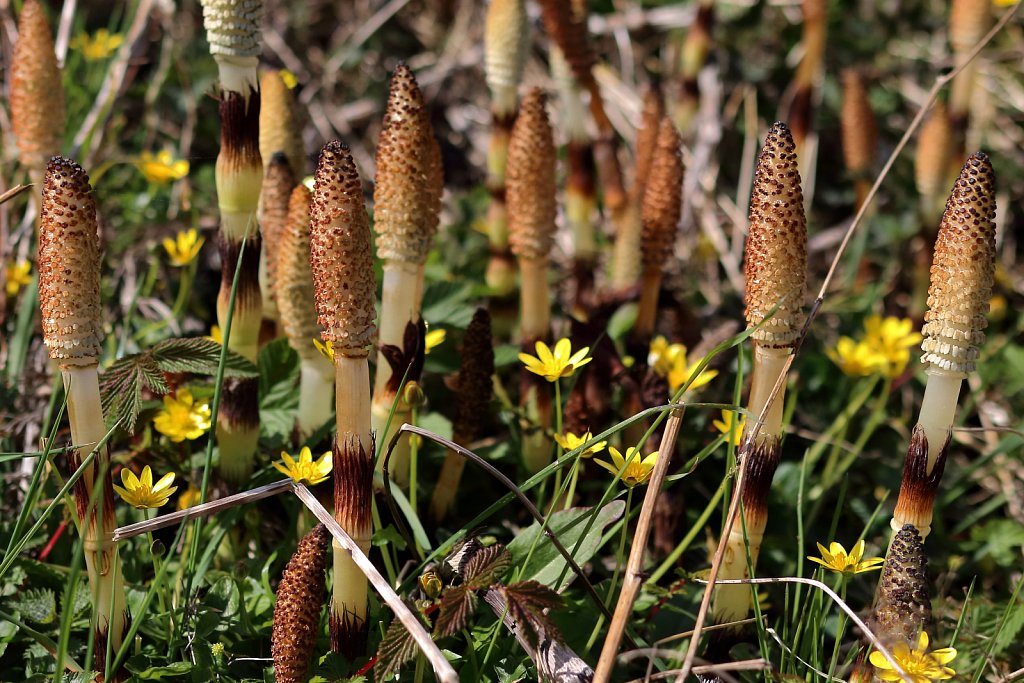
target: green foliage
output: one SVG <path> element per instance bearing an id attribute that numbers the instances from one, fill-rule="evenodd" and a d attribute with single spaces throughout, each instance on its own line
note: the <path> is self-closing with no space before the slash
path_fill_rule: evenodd
<path id="1" fill-rule="evenodd" d="M 196 337 L 181 339 L 170 339 L 158 342 L 146 351 L 123 357 L 110 366 L 102 376 L 100 382 L 103 410 L 109 425 L 120 423 L 129 434 L 134 433 L 138 416 L 142 405 L 142 394 L 145 389 L 162 396 L 171 390 L 164 375 L 174 373 L 183 373 L 215 375 L 220 361 L 221 345 L 208 338 Z M 228 350 L 225 366 L 225 375 L 231 377 L 255 377 L 258 371 L 248 360 Z"/>

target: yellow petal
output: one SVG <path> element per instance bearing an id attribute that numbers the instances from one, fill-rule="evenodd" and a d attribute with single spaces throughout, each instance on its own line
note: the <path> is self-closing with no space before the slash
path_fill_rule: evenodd
<path id="1" fill-rule="evenodd" d="M 155 485 L 152 490 L 155 493 L 159 492 L 173 484 L 175 477 L 175 473 L 171 472 L 164 475 Z M 167 494 L 171 492 L 177 489 L 171 489 Z"/>
<path id="2" fill-rule="evenodd" d="M 144 467 L 140 478 L 141 486 L 142 487 L 148 490 L 151 490 L 153 486 L 152 470 L 148 465 Z"/>
<path id="3" fill-rule="evenodd" d="M 124 485 L 129 491 L 134 491 L 140 487 L 140 483 L 138 477 L 129 469 L 126 467 L 121 469 L 121 478 Z"/>

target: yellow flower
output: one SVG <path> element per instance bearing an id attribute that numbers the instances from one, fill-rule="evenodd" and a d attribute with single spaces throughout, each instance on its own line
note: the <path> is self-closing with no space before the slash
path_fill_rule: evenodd
<path id="1" fill-rule="evenodd" d="M 166 504 L 177 488 L 172 486 L 175 476 L 173 472 L 166 474 L 154 485 L 151 468 L 147 465 L 143 469 L 141 477 L 138 477 L 126 467 L 121 470 L 121 477 L 124 487 L 114 484 L 113 487 L 126 503 L 140 509 L 159 508 Z"/>
<path id="2" fill-rule="evenodd" d="M 430 570 L 426 570 L 418 579 L 422 591 L 431 600 L 437 598 L 443 588 L 443 584 L 436 571 Z"/>
<path id="3" fill-rule="evenodd" d="M 279 72 L 280 77 L 288 89 L 293 89 L 297 86 L 298 80 L 294 73 L 286 69 L 281 69 Z"/>
<path id="4" fill-rule="evenodd" d="M 742 415 L 737 421 L 737 412 L 730 410 L 721 410 L 722 420 L 712 420 L 712 425 L 721 433 L 728 437 L 727 442 L 735 446 L 740 445 L 745 427 L 746 419 L 746 415 Z"/>
<path id="5" fill-rule="evenodd" d="M 170 259 L 173 266 L 183 267 L 189 265 L 197 256 L 206 238 L 199 237 L 196 229 L 192 228 L 185 231 L 179 231 L 174 240 L 167 238 L 163 239 L 162 244 Z"/>
<path id="6" fill-rule="evenodd" d="M 223 344 L 223 335 L 220 326 L 215 324 L 211 326 L 210 334 L 208 338 L 214 341 L 219 344 Z"/>
<path id="7" fill-rule="evenodd" d="M 1015 5 L 1020 0 L 993 0 L 993 4 L 998 7 L 1009 7 Z"/>
<path id="8" fill-rule="evenodd" d="M 917 643 L 913 649 L 905 642 L 898 642 L 891 650 L 893 656 L 913 683 L 926 683 L 949 679 L 956 675 L 955 670 L 945 665 L 955 659 L 957 652 L 955 648 L 943 648 L 928 652 L 929 638 L 923 630 L 919 635 Z M 873 651 L 870 656 L 870 662 L 876 669 L 876 674 L 882 681 L 899 681 L 903 680 L 899 673 L 895 671 L 880 651 Z"/>
<path id="9" fill-rule="evenodd" d="M 808 555 L 808 559 L 821 565 L 831 571 L 844 574 L 856 574 L 880 569 L 885 561 L 882 557 L 868 558 L 862 561 L 862 557 L 865 549 L 865 541 L 859 540 L 848 554 L 843 545 L 833 541 L 827 550 L 820 542 L 816 544 L 821 554 L 821 558 Z"/>
<path id="10" fill-rule="evenodd" d="M 331 453 L 327 452 L 314 462 L 309 447 L 303 447 L 300 452 L 298 462 L 286 452 L 282 451 L 282 461 L 271 463 L 276 469 L 297 483 L 319 484 L 328 478 L 332 470 L 333 458 Z"/>
<path id="11" fill-rule="evenodd" d="M 446 339 L 446 329 L 436 329 L 426 333 L 424 340 L 425 354 L 429 354 L 431 350 L 442 344 Z"/>
<path id="12" fill-rule="evenodd" d="M 334 361 L 334 355 L 333 342 L 329 340 L 324 342 L 318 339 L 314 338 L 313 343 L 316 349 L 325 357 L 333 363 Z"/>
<path id="13" fill-rule="evenodd" d="M 672 358 L 672 366 L 668 373 L 668 382 L 671 392 L 675 392 L 690 381 L 687 391 L 692 391 L 708 383 L 718 374 L 718 370 L 702 370 L 698 375 L 694 376 L 699 362 L 688 364 L 686 356 L 685 347 L 682 347 L 683 351 Z"/>
<path id="14" fill-rule="evenodd" d="M 184 178 L 189 172 L 189 162 L 185 160 L 175 160 L 169 150 L 162 150 L 155 155 L 149 152 L 143 152 L 135 162 L 136 166 L 149 182 L 161 185 Z"/>
<path id="15" fill-rule="evenodd" d="M 589 347 L 584 347 L 573 354 L 570 340 L 564 337 L 556 343 L 553 351 L 548 345 L 541 341 L 536 342 L 535 346 L 537 357 L 524 353 L 518 355 L 519 360 L 525 365 L 527 370 L 542 376 L 550 382 L 555 382 L 562 377 L 570 377 L 576 369 L 590 362 L 592 358 L 588 357 Z"/>
<path id="16" fill-rule="evenodd" d="M 177 396 L 165 395 L 163 399 L 164 407 L 156 416 L 154 420 L 154 427 L 161 433 L 167 436 L 175 442 L 198 439 L 211 427 L 211 411 L 209 405 L 204 401 L 196 403 L 189 389 L 182 389 L 177 392 Z"/>
<path id="17" fill-rule="evenodd" d="M 201 489 L 190 484 L 186 491 L 179 496 L 177 503 L 177 510 L 184 510 L 199 504 L 201 499 Z"/>
<path id="18" fill-rule="evenodd" d="M 101 28 L 92 36 L 83 32 L 76 36 L 69 44 L 71 48 L 80 50 L 86 61 L 98 61 L 108 58 L 123 42 L 122 34 L 110 33 L 107 29 Z"/>
<path id="19" fill-rule="evenodd" d="M 616 475 L 622 470 L 623 472 L 621 478 L 622 483 L 631 488 L 640 485 L 646 484 L 650 478 L 657 461 L 658 454 L 657 450 L 641 459 L 635 447 L 628 447 L 625 457 L 614 447 L 609 446 L 608 450 L 612 458 L 612 464 L 595 458 L 595 462 Z"/>
<path id="20" fill-rule="evenodd" d="M 921 334 L 914 331 L 911 319 L 900 319 L 890 315 L 884 319 L 877 315 L 871 315 L 864 321 L 865 337 L 864 342 L 874 349 L 881 359 L 881 371 L 887 378 L 894 378 L 902 374 L 910 360 L 910 349 L 920 343 L 922 339 Z"/>
<path id="21" fill-rule="evenodd" d="M 673 357 L 678 354 L 681 348 L 684 358 L 686 351 L 682 344 L 669 344 L 667 340 L 664 336 L 659 335 L 652 340 L 649 347 L 647 362 L 648 366 L 654 370 L 658 375 L 662 377 L 666 376 L 671 368 Z"/>
<path id="22" fill-rule="evenodd" d="M 571 432 L 567 432 L 563 435 L 555 434 L 553 439 L 566 451 L 572 451 L 582 446 L 592 440 L 592 433 L 588 431 L 580 437 Z M 608 441 L 599 441 L 586 448 L 580 455 L 581 458 L 589 458 L 605 449 Z"/>
<path id="23" fill-rule="evenodd" d="M 839 339 L 835 348 L 826 349 L 826 354 L 840 369 L 845 374 L 852 377 L 868 376 L 879 372 L 886 360 L 865 341 L 855 342 L 852 338 L 844 336 Z"/>
<path id="24" fill-rule="evenodd" d="M 27 260 L 13 261 L 8 262 L 6 270 L 6 281 L 5 288 L 7 296 L 12 297 L 17 295 L 21 288 L 31 283 L 31 272 L 32 264 Z"/>

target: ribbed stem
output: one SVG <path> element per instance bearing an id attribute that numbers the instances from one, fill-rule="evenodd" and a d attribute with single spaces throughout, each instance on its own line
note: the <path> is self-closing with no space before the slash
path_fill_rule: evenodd
<path id="1" fill-rule="evenodd" d="M 646 270 L 643 274 L 637 317 L 634 327 L 634 335 L 645 343 L 649 340 L 655 329 L 658 299 L 661 285 L 662 275 L 660 270 Z"/>
<path id="2" fill-rule="evenodd" d="M 122 646 L 128 618 L 122 572 L 117 546 L 111 539 L 116 522 L 107 448 L 98 450 L 95 458 L 74 489 L 77 510 L 81 523 L 87 573 L 93 598 L 93 624 L 96 634 L 96 657 L 102 663 L 106 655 L 106 644 L 109 638 L 114 653 Z M 67 407 L 73 443 L 81 446 L 71 463 L 80 463 L 104 437 L 107 432 L 102 412 L 98 380 L 97 365 L 62 368 L 62 376 L 67 396 Z M 119 680 L 108 672 L 108 680 Z M 102 479 L 97 487 L 97 476 Z M 99 498 L 93 498 L 94 491 Z"/>
<path id="3" fill-rule="evenodd" d="M 521 281 L 520 304 L 521 311 L 520 338 L 524 344 L 547 338 L 550 331 L 550 294 L 548 280 L 548 259 L 519 258 Z"/>
<path id="4" fill-rule="evenodd" d="M 305 439 L 326 423 L 331 417 L 330 407 L 333 396 L 334 384 L 333 369 L 329 361 L 320 355 L 301 358 L 300 377 L 300 389 L 297 422 L 300 438 Z"/>
<path id="5" fill-rule="evenodd" d="M 791 350 L 787 348 L 777 349 L 754 344 L 754 358 L 748 407 L 752 419 L 748 419 L 747 431 L 752 430 L 757 417 L 763 412 L 778 378 L 785 373 L 785 364 Z M 777 438 L 782 430 L 782 419 L 785 395 L 785 379 L 783 385 L 766 413 L 756 439 L 759 444 L 770 438 Z"/>
<path id="6" fill-rule="evenodd" d="M 337 437 L 334 450 L 335 518 L 364 552 L 369 552 L 372 531 L 371 500 L 372 496 L 373 442 L 371 431 L 369 365 L 366 357 L 353 358 L 337 355 L 335 359 Z M 367 580 L 349 555 L 336 541 L 332 543 L 334 571 L 331 610 L 331 626 L 332 648 L 350 657 L 365 654 L 367 627 Z"/>
<path id="7" fill-rule="evenodd" d="M 496 112 L 493 116 L 492 135 L 488 151 L 487 166 L 488 174 L 487 185 L 490 195 L 490 203 L 486 219 L 490 254 L 490 260 L 486 271 L 485 282 L 498 296 L 508 296 L 514 292 L 516 283 L 514 262 L 509 248 L 508 224 L 505 185 L 505 171 L 507 159 L 509 139 L 514 119 L 514 105 L 512 115 L 503 115 Z"/>

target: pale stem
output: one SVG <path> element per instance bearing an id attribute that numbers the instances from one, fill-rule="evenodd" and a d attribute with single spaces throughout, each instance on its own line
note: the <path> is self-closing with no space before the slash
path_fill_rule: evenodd
<path id="1" fill-rule="evenodd" d="M 331 404 L 334 387 L 333 368 L 327 359 L 318 353 L 315 357 L 311 355 L 301 360 L 300 381 L 300 390 L 297 419 L 300 437 L 306 439 L 329 420 L 331 415 Z"/>
<path id="2" fill-rule="evenodd" d="M 749 522 L 746 526 L 746 542 L 744 538 L 744 527 L 742 519 L 736 519 L 733 524 L 729 535 L 725 552 L 719 571 L 718 580 L 749 579 L 746 548 L 748 543 L 751 564 L 756 566 L 765 527 L 755 528 Z M 716 586 L 712 611 L 717 623 L 737 621 L 746 617 L 750 609 L 751 593 L 749 586 L 740 584 Z"/>
<path id="3" fill-rule="evenodd" d="M 96 476 L 109 477 L 109 456 L 105 447 L 98 451 L 92 464 L 83 474 L 82 481 L 90 496 L 98 489 L 97 498 L 90 502 L 87 518 L 82 521 L 81 529 L 87 571 L 93 595 L 94 623 L 99 631 L 109 633 L 115 652 L 121 645 L 125 628 L 126 608 L 119 557 L 112 536 L 116 521 L 106 517 L 104 499 L 114 494 L 109 480 L 96 484 Z M 62 367 L 62 376 L 67 396 L 67 407 L 73 443 L 80 447 L 79 452 L 82 459 L 105 437 L 107 431 L 102 412 L 98 379 L 97 364 L 81 367 Z"/>
<path id="4" fill-rule="evenodd" d="M 929 364 L 926 370 L 928 377 L 918 422 L 923 428 L 928 444 L 928 458 L 927 471 L 930 475 L 940 451 L 947 438 L 953 423 L 957 406 L 961 384 L 967 374 L 948 370 Z"/>
<path id="5" fill-rule="evenodd" d="M 548 262 L 546 258 L 540 259 L 520 258 L 519 263 L 521 274 L 521 291 L 520 295 L 521 311 L 520 333 L 522 341 L 527 343 L 544 339 L 548 336 L 550 328 L 550 309 L 548 275 Z"/>
<path id="6" fill-rule="evenodd" d="M 339 436 L 349 432 L 355 433 L 366 452 L 372 456 L 373 450 L 371 430 L 369 378 L 369 365 L 366 357 L 351 357 L 343 356 L 336 349 L 335 364 L 336 398 L 336 428 Z"/>
<path id="7" fill-rule="evenodd" d="M 450 452 L 446 456 L 436 485 L 433 492 L 430 507 L 431 518 L 436 522 L 442 521 L 452 507 L 465 466 L 465 459 L 457 453 Z M 452 440 L 465 446 L 469 446 L 457 439 Z"/>
<path id="8" fill-rule="evenodd" d="M 642 224 L 639 209 L 635 204 L 629 203 L 624 213 L 623 220 L 619 226 L 620 232 L 616 234 L 613 246 L 611 282 L 614 290 L 623 289 L 636 284 L 640 277 L 641 271 L 640 253 Z"/>
<path id="9" fill-rule="evenodd" d="M 785 381 L 767 411 L 765 407 L 779 377 L 786 373 L 786 362 L 792 350 L 788 348 L 769 348 L 755 342 L 751 387 L 748 402 L 749 415 L 756 416 L 764 415 L 764 421 L 757 432 L 756 443 L 761 444 L 768 438 L 775 438 L 782 432 L 782 421 L 785 393 Z M 756 419 L 748 420 L 743 439 L 753 430 L 756 424 Z"/>
<path id="10" fill-rule="evenodd" d="M 223 54 L 215 54 L 214 59 L 217 64 L 220 84 L 222 90 L 246 94 L 253 90 L 258 90 L 258 58 L 254 56 L 247 56 L 243 57 Z"/>

